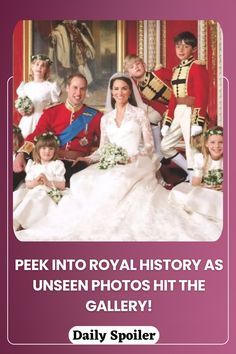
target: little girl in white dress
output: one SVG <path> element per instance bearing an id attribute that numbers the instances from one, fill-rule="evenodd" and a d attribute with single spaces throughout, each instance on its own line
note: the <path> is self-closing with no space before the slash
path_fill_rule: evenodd
<path id="1" fill-rule="evenodd" d="M 26 176 L 25 180 L 26 188 L 17 190 L 13 193 L 13 226 L 15 230 L 22 228 L 27 228 L 47 214 L 52 209 L 56 208 L 58 202 L 62 196 L 62 192 L 65 188 L 65 180 L 64 176 L 65 172 L 65 168 L 63 162 L 56 159 L 59 145 L 59 140 L 52 132 L 47 132 L 36 138 L 36 144 L 33 153 L 33 157 L 34 161 L 29 160 L 26 166 Z"/>
<path id="2" fill-rule="evenodd" d="M 19 123 L 19 126 L 22 132 L 24 138 L 33 132 L 44 109 L 52 104 L 59 102 L 59 98 L 61 91 L 59 87 L 56 82 L 51 82 L 47 80 L 49 73 L 50 69 L 51 61 L 47 56 L 40 54 L 32 56 L 31 71 L 32 81 L 26 82 L 21 82 L 20 86 L 17 88 L 17 92 L 18 98 L 23 98 L 28 97 L 30 104 L 29 103 L 26 110 L 18 104 L 19 100 L 16 101 L 16 107 L 18 111 L 22 116 L 22 117 Z"/>
<path id="3" fill-rule="evenodd" d="M 182 183 L 173 188 L 169 196 L 169 199 L 172 203 L 181 205 L 187 211 L 191 213 L 196 212 L 209 218 L 210 219 L 218 221 L 223 219 L 223 194 L 222 190 L 223 182 L 223 127 L 217 126 L 207 130 L 205 134 L 204 143 L 202 149 L 202 153 L 195 154 L 194 159 L 194 170 L 191 184 L 187 183 Z"/>

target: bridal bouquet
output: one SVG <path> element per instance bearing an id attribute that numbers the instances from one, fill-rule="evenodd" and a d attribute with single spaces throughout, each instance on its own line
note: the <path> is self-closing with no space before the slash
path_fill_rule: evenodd
<path id="1" fill-rule="evenodd" d="M 21 112 L 25 114 L 31 114 L 33 110 L 33 103 L 29 97 L 27 96 L 22 96 L 24 97 L 19 97 L 15 102 L 15 108 Z"/>
<path id="2" fill-rule="evenodd" d="M 123 148 L 114 144 L 108 143 L 103 146 L 100 151 L 100 158 L 98 166 L 99 169 L 106 169 L 111 168 L 117 165 L 118 164 L 125 164 L 127 163 L 129 159 L 127 151 Z"/>
<path id="3" fill-rule="evenodd" d="M 63 195 L 62 191 L 60 189 L 56 188 L 52 188 L 49 192 L 47 192 L 48 194 L 55 203 L 58 204 L 61 199 L 62 199 Z"/>
<path id="4" fill-rule="evenodd" d="M 221 169 L 216 169 L 214 170 L 209 170 L 207 177 L 204 177 L 202 182 L 209 186 L 216 187 L 222 184 L 223 182 L 223 170 Z"/>

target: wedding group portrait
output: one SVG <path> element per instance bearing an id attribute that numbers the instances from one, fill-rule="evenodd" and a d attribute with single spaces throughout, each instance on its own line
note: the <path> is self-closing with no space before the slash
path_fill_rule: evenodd
<path id="1" fill-rule="evenodd" d="M 12 122 L 13 136 L 13 200 L 12 225 L 16 238 L 21 241 L 123 241 L 165 241 L 217 241 L 222 233 L 223 225 L 223 89 L 222 31 L 218 23 L 212 20 L 199 20 L 177 21 L 172 20 L 92 21 L 70 20 L 46 21 L 24 20 L 17 23 L 13 37 L 13 114 Z"/>

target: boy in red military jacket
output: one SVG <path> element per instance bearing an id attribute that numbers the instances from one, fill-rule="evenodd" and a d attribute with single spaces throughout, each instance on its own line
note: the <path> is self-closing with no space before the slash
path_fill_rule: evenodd
<path id="1" fill-rule="evenodd" d="M 127 55 L 124 61 L 124 69 L 136 83 L 139 91 L 144 102 L 147 106 L 147 115 L 152 126 L 152 131 L 157 154 L 161 158 L 163 157 L 160 150 L 160 146 L 161 138 L 160 129 L 159 125 L 162 120 L 163 115 L 167 108 L 171 94 L 171 78 L 172 74 L 171 71 L 165 68 L 160 65 L 152 71 L 146 71 L 146 66 L 142 58 L 136 55 L 130 54 L 132 55 Z"/>
<path id="2" fill-rule="evenodd" d="M 197 38 L 190 32 L 181 32 L 174 39 L 176 54 L 181 63 L 173 69 L 172 82 L 172 93 L 163 123 L 161 131 L 163 138 L 161 144 L 161 150 L 164 157 L 173 161 L 185 171 L 191 179 L 191 171 L 193 167 L 193 156 L 195 151 L 190 145 L 190 140 L 191 136 L 195 136 L 201 134 L 205 120 L 208 102 L 209 80 L 205 64 L 197 60 L 195 60 L 193 56 L 197 49 Z M 186 159 L 175 149 L 181 137 L 183 137 L 185 143 Z"/>
<path id="3" fill-rule="evenodd" d="M 136 55 L 127 55 L 124 61 L 124 68 L 128 73 L 136 82 L 144 102 L 148 105 L 152 107 L 162 115 L 165 112 L 171 96 L 171 71 L 161 65 L 157 67 L 152 71 L 146 71 L 146 66 L 142 58 Z"/>

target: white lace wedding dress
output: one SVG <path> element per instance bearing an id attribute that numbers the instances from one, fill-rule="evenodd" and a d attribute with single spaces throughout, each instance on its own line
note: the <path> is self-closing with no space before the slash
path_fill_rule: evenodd
<path id="1" fill-rule="evenodd" d="M 70 195 L 63 197 L 56 211 L 52 212 L 28 229 L 16 232 L 17 237 L 24 241 L 192 241 L 215 240 L 220 236 L 222 225 L 211 221 L 198 214 L 189 214 L 180 208 L 168 204 L 168 192 L 157 182 L 156 175 L 157 164 L 152 161 L 151 157 L 154 150 L 152 135 L 148 119 L 142 109 L 127 104 L 124 119 L 120 127 L 115 122 L 116 113 L 115 109 L 103 116 L 101 126 L 101 139 L 100 148 L 107 142 L 114 143 L 125 148 L 131 157 L 136 157 L 134 162 L 124 165 L 119 165 L 106 170 L 100 170 L 96 163 L 71 177 L 71 191 Z M 91 155 L 92 161 L 97 161 L 99 154 L 99 150 Z"/>

